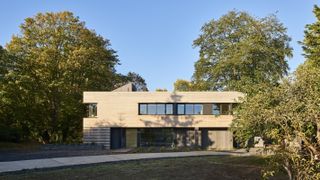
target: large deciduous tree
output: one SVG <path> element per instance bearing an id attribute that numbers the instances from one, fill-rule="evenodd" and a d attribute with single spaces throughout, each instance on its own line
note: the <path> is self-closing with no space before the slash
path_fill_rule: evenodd
<path id="1" fill-rule="evenodd" d="M 249 139 L 255 136 L 261 136 L 265 142 L 270 142 L 266 149 L 270 151 L 274 154 L 270 159 L 271 165 L 267 174 L 283 169 L 287 172 L 290 179 L 320 179 L 320 88 L 320 59 L 319 55 L 320 49 L 320 10 L 316 5 L 314 10 L 317 20 L 315 23 L 306 26 L 305 37 L 302 43 L 306 60 L 304 64 L 300 65 L 291 78 L 284 79 L 279 86 L 271 87 L 252 96 L 247 96 L 242 104 L 239 108 L 232 126 L 238 140 L 244 143 Z"/>
<path id="2" fill-rule="evenodd" d="M 118 63 L 117 55 L 114 50 L 110 48 L 109 40 L 103 38 L 87 28 L 83 22 L 82 22 L 70 12 L 62 12 L 58 13 L 39 13 L 34 17 L 25 19 L 24 23 L 20 25 L 21 30 L 21 34 L 13 36 L 12 40 L 7 44 L 7 51 L 15 57 L 10 64 L 14 65 L 5 75 L 6 87 L 2 88 L 6 95 L 11 101 L 8 106 L 11 110 L 12 118 L 20 124 L 22 124 L 23 129 L 27 129 L 33 137 L 45 142 L 76 142 L 80 140 L 81 134 L 82 118 L 84 114 L 84 107 L 82 103 L 82 93 L 86 90 L 112 90 L 119 79 L 116 73 L 115 67 Z"/>
<path id="3" fill-rule="evenodd" d="M 275 16 L 269 16 L 261 19 L 255 18 L 244 12 L 231 11 L 217 20 L 212 20 L 204 25 L 201 29 L 201 35 L 194 41 L 193 46 L 199 48 L 199 59 L 195 64 L 195 71 L 193 75 L 193 82 L 198 90 L 235 90 L 249 93 L 254 92 L 258 89 L 253 85 L 266 86 L 277 84 L 280 78 L 287 74 L 288 69 L 287 58 L 291 57 L 292 53 L 292 49 L 289 45 L 290 39 L 286 33 L 286 28 L 278 20 Z"/>
<path id="4" fill-rule="evenodd" d="M 148 91 L 147 85 L 144 78 L 143 78 L 138 74 L 133 72 L 129 72 L 125 77 L 126 80 L 133 83 L 137 91 Z"/>
<path id="5" fill-rule="evenodd" d="M 192 91 L 194 88 L 192 82 L 185 80 L 179 79 L 178 78 L 174 84 L 174 91 Z"/>

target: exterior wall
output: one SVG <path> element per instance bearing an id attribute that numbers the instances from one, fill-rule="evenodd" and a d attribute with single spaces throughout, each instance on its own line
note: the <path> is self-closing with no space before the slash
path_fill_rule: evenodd
<path id="1" fill-rule="evenodd" d="M 131 83 L 129 83 L 125 85 L 118 88 L 112 91 L 115 92 L 130 92 L 135 91 L 135 88 L 133 84 Z"/>
<path id="2" fill-rule="evenodd" d="M 102 144 L 104 145 L 106 149 L 110 149 L 110 128 L 108 127 L 89 127 L 91 128 L 85 127 L 83 131 L 83 142 L 85 143 L 89 143 Z"/>
<path id="3" fill-rule="evenodd" d="M 189 146 L 201 146 L 201 131 L 196 130 L 192 129 L 187 129 L 181 128 L 183 129 L 177 129 L 175 130 L 176 140 L 176 144 L 178 147 Z"/>
<path id="4" fill-rule="evenodd" d="M 84 118 L 83 124 L 84 128 L 103 127 L 122 127 L 133 128 L 156 127 L 196 127 L 200 128 L 229 127 L 233 118 L 233 115 L 221 115 L 217 116 L 211 115 L 138 115 L 138 104 L 141 103 L 235 103 L 239 101 L 238 97 L 243 97 L 243 94 L 238 92 L 178 92 L 174 93 L 164 92 L 84 92 L 84 103 L 97 103 L 97 117 L 93 118 Z"/>
<path id="5" fill-rule="evenodd" d="M 232 132 L 227 129 L 202 129 L 202 138 L 203 140 L 202 147 L 208 149 L 227 150 L 232 149 L 233 147 L 233 137 Z"/>
<path id="6" fill-rule="evenodd" d="M 97 103 L 97 117 L 85 118 L 83 120 L 84 137 L 83 139 L 84 143 L 93 143 L 104 144 L 107 149 L 111 148 L 112 144 L 116 148 L 126 147 L 128 148 L 137 146 L 138 142 L 137 128 L 175 128 L 177 146 L 190 146 L 199 145 L 211 149 L 232 149 L 233 145 L 232 138 L 232 133 L 227 130 L 233 119 L 233 115 L 221 115 L 217 116 L 213 115 L 139 115 L 139 103 L 235 103 L 239 102 L 239 98 L 245 96 L 241 93 L 237 92 L 176 92 L 172 93 L 166 92 L 132 92 L 132 85 L 128 84 L 112 92 L 84 92 L 83 103 Z M 210 104 L 204 104 L 203 109 L 203 114 L 210 114 L 212 108 Z"/>
<path id="7" fill-rule="evenodd" d="M 137 130 L 138 129 L 135 129 L 129 128 L 131 129 L 126 129 L 126 148 L 133 148 L 137 147 L 138 142 L 137 135 L 138 137 Z"/>

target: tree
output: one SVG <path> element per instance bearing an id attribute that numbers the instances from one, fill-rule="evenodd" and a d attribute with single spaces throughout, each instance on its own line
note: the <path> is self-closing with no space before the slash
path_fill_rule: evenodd
<path id="1" fill-rule="evenodd" d="M 270 156 L 270 166 L 267 172 L 272 174 L 283 169 L 287 172 L 290 179 L 320 179 L 320 165 L 315 158 L 320 152 L 319 140 L 316 139 L 317 123 L 319 123 L 319 118 L 320 113 L 319 108 L 320 86 L 320 76 L 314 70 L 310 70 L 305 69 L 300 72 L 301 68 L 297 73 L 297 79 L 283 81 L 279 86 L 270 88 L 266 91 L 257 93 L 253 96 L 247 97 L 238 109 L 235 120 L 233 121 L 232 128 L 235 133 L 236 139 L 243 144 L 255 136 L 261 137 L 265 142 L 269 142 L 265 148 L 266 151 L 271 152 L 275 155 Z M 310 86 L 310 82 L 319 87 L 318 90 Z"/>
<path id="2" fill-rule="evenodd" d="M 278 20 L 275 16 L 270 16 L 260 19 L 255 18 L 244 12 L 231 11 L 217 20 L 212 20 L 204 25 L 201 29 L 202 34 L 194 41 L 193 46 L 200 48 L 199 53 L 199 59 L 195 64 L 195 71 L 193 75 L 193 80 L 198 90 L 235 90 L 249 93 L 258 89 L 254 85 L 263 84 L 263 86 L 276 85 L 281 77 L 287 74 L 288 68 L 287 58 L 292 57 L 292 49 L 289 45 L 290 39 L 286 33 L 286 29 Z"/>
<path id="3" fill-rule="evenodd" d="M 314 66 L 318 68 L 320 67 L 320 56 L 319 58 L 320 50 L 319 46 L 320 44 L 320 31 L 319 33 L 320 27 L 320 8 L 317 6 L 315 6 L 313 11 L 315 15 L 317 20 L 315 23 L 306 25 L 305 36 L 303 42 L 300 42 L 302 45 L 304 52 L 304 54 L 309 64 L 309 62 L 313 64 L 311 65 Z"/>
<path id="4" fill-rule="evenodd" d="M 315 5 L 313 12 L 317 20 L 315 23 L 306 25 L 305 36 L 303 42 L 301 42 L 304 51 L 304 55 L 307 60 L 306 60 L 305 64 L 300 67 L 297 72 L 297 79 L 301 79 L 301 83 L 304 83 L 304 85 L 308 90 L 308 96 L 305 96 L 311 98 L 306 102 L 309 103 L 308 113 L 313 114 L 315 119 L 314 120 L 316 124 L 317 130 L 317 142 L 320 147 L 320 115 L 319 109 L 320 99 L 320 77 L 319 73 L 320 67 L 320 56 L 319 58 L 320 50 L 320 8 Z M 318 113 L 315 116 L 314 112 Z M 320 156 L 320 153 L 317 154 Z"/>
<path id="5" fill-rule="evenodd" d="M 46 142 L 76 142 L 80 141 L 82 133 L 82 118 L 85 113 L 84 106 L 82 103 L 82 95 L 83 91 L 92 90 L 112 90 L 118 78 L 115 68 L 119 61 L 114 50 L 110 48 L 109 40 L 103 38 L 85 27 L 85 23 L 81 21 L 70 12 L 61 12 L 59 13 L 40 13 L 31 18 L 26 18 L 24 23 L 20 25 L 21 31 L 21 35 L 13 36 L 12 40 L 7 46 L 8 52 L 16 57 L 13 63 L 14 67 L 5 74 L 5 86 L 6 92 L 12 91 L 15 93 L 7 94 L 8 99 L 15 99 L 10 106 L 12 115 L 19 123 L 24 122 L 24 129 L 28 129 L 33 138 Z"/>
<path id="6" fill-rule="evenodd" d="M 174 90 L 177 91 L 192 91 L 194 88 L 192 82 L 186 80 L 178 79 L 174 84 Z"/>
<path id="7" fill-rule="evenodd" d="M 8 114 L 10 110 L 7 105 L 10 104 L 10 99 L 7 98 L 7 93 L 5 90 L 5 85 L 6 81 L 5 80 L 5 76 L 11 68 L 10 60 L 8 59 L 12 58 L 5 49 L 4 50 L 2 46 L 0 46 L 0 116 L 1 114 L 0 121 L 0 141 L 19 141 L 19 138 L 16 137 L 18 132 L 16 129 L 12 127 L 12 125 L 11 120 L 12 120 Z"/>
<path id="8" fill-rule="evenodd" d="M 138 74 L 133 72 L 129 72 L 126 76 L 127 81 L 129 81 L 133 83 L 136 88 L 137 91 L 148 91 L 147 85 L 144 79 Z"/>
<path id="9" fill-rule="evenodd" d="M 232 125 L 233 130 L 237 139 L 244 144 L 251 138 L 255 136 L 260 136 L 265 142 L 269 142 L 265 149 L 274 153 L 270 158 L 270 167 L 265 171 L 267 175 L 271 175 L 282 169 L 286 171 L 290 179 L 320 179 L 320 138 L 319 134 L 320 124 L 320 112 L 319 108 L 320 100 L 320 76 L 319 72 L 320 68 L 318 55 L 320 51 L 319 45 L 320 39 L 320 9 L 315 5 L 314 12 L 317 18 L 317 22 L 306 26 L 305 37 L 302 43 L 306 59 L 305 63 L 299 66 L 291 78 L 284 79 L 278 86 L 272 87 L 259 92 L 252 96 L 247 96 L 239 107 Z"/>
<path id="10" fill-rule="evenodd" d="M 169 91 L 165 88 L 158 88 L 154 90 L 157 92 L 165 92 Z"/>

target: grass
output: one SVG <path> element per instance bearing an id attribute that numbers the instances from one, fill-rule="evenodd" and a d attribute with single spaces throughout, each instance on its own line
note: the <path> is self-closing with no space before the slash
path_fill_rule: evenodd
<path id="1" fill-rule="evenodd" d="M 206 157 L 197 157 L 177 158 L 165 159 L 147 160 L 133 161 L 114 163 L 108 163 L 91 165 L 70 167 L 56 169 L 36 170 L 31 170 L 13 173 L 4 174 L 0 175 L 0 179 L 4 179 L 8 180 L 13 179 L 31 179 L 35 180 L 40 179 L 52 180 L 61 179 L 117 179 L 121 180 L 132 179 L 181 179 L 185 180 L 198 179 L 261 179 L 260 171 L 262 166 L 265 165 L 265 159 L 261 157 L 257 157 L 253 156 L 249 157 L 221 156 L 208 156 Z M 283 175 L 275 177 L 277 179 L 285 179 L 287 178 Z"/>

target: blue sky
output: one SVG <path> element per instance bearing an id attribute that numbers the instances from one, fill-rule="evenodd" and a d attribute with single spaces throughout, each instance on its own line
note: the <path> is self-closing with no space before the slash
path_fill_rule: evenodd
<path id="1" fill-rule="evenodd" d="M 304 61 L 301 48 L 297 41 L 303 40 L 303 33 L 305 25 L 315 21 L 312 11 L 314 4 L 319 4 L 319 1 L 311 0 L 226 0 L 199 0 L 195 1 L 177 0 L 157 0 L 159 1 L 143 0 L 128 1 L 120 0 L 109 1 L 87 0 L 46 0 L 48 1 L 30 0 L 26 1 L 20 0 L 8 0 L 1 3 L 0 10 L 0 45 L 3 46 L 10 41 L 12 34 L 18 34 L 20 25 L 26 17 L 31 17 L 40 12 L 46 12 L 71 11 L 82 20 L 86 22 L 86 26 L 111 41 L 112 48 L 116 50 L 122 64 L 117 67 L 118 72 L 125 73 L 131 71 L 136 72 L 146 79 L 149 89 L 164 88 L 171 90 L 176 79 L 190 79 L 194 70 L 193 66 L 198 57 L 198 49 L 192 48 L 192 43 L 199 35 L 201 26 L 206 22 L 212 19 L 217 19 L 224 14 L 231 10 L 247 11 L 252 15 L 258 17 L 264 17 L 274 12 L 280 20 L 288 29 L 288 33 L 292 38 L 291 46 L 294 48 L 294 57 L 289 62 L 291 72 Z"/>

